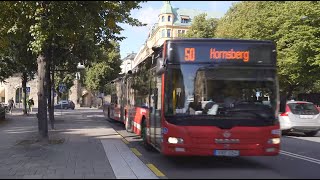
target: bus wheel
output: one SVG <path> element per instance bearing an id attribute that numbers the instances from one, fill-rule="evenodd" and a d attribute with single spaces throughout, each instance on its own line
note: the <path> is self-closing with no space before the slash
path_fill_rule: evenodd
<path id="1" fill-rule="evenodd" d="M 147 121 L 143 120 L 141 130 L 141 137 L 143 141 L 142 140 L 143 146 L 147 151 L 153 150 L 152 149 L 151 145 L 147 142 L 147 133 L 146 122 Z"/>

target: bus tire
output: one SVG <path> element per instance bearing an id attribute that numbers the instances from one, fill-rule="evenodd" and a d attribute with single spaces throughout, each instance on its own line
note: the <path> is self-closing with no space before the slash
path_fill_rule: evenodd
<path id="1" fill-rule="evenodd" d="M 143 146 L 147 151 L 151 151 L 152 150 L 152 146 L 147 142 L 147 131 L 146 126 L 146 122 L 143 118 L 142 122 L 141 131 L 141 135 Z"/>

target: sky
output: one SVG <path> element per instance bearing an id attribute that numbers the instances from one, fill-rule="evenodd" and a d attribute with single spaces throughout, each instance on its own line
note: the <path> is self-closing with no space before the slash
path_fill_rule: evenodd
<path id="1" fill-rule="evenodd" d="M 137 53 L 142 46 L 145 41 L 146 41 L 149 30 L 153 25 L 157 21 L 160 10 L 163 5 L 163 1 L 149 1 L 140 4 L 141 8 L 132 10 L 131 13 L 132 17 L 137 18 L 140 22 L 148 24 L 144 27 L 133 27 L 129 25 L 125 24 L 118 24 L 124 29 L 121 33 L 121 37 L 122 36 L 127 38 L 120 42 L 120 48 L 121 60 L 125 57 L 130 53 L 134 52 Z M 217 14 L 216 18 L 219 18 L 223 16 L 231 6 L 234 1 L 170 1 L 172 8 L 191 9 L 196 9 L 206 11 L 214 12 Z"/>

